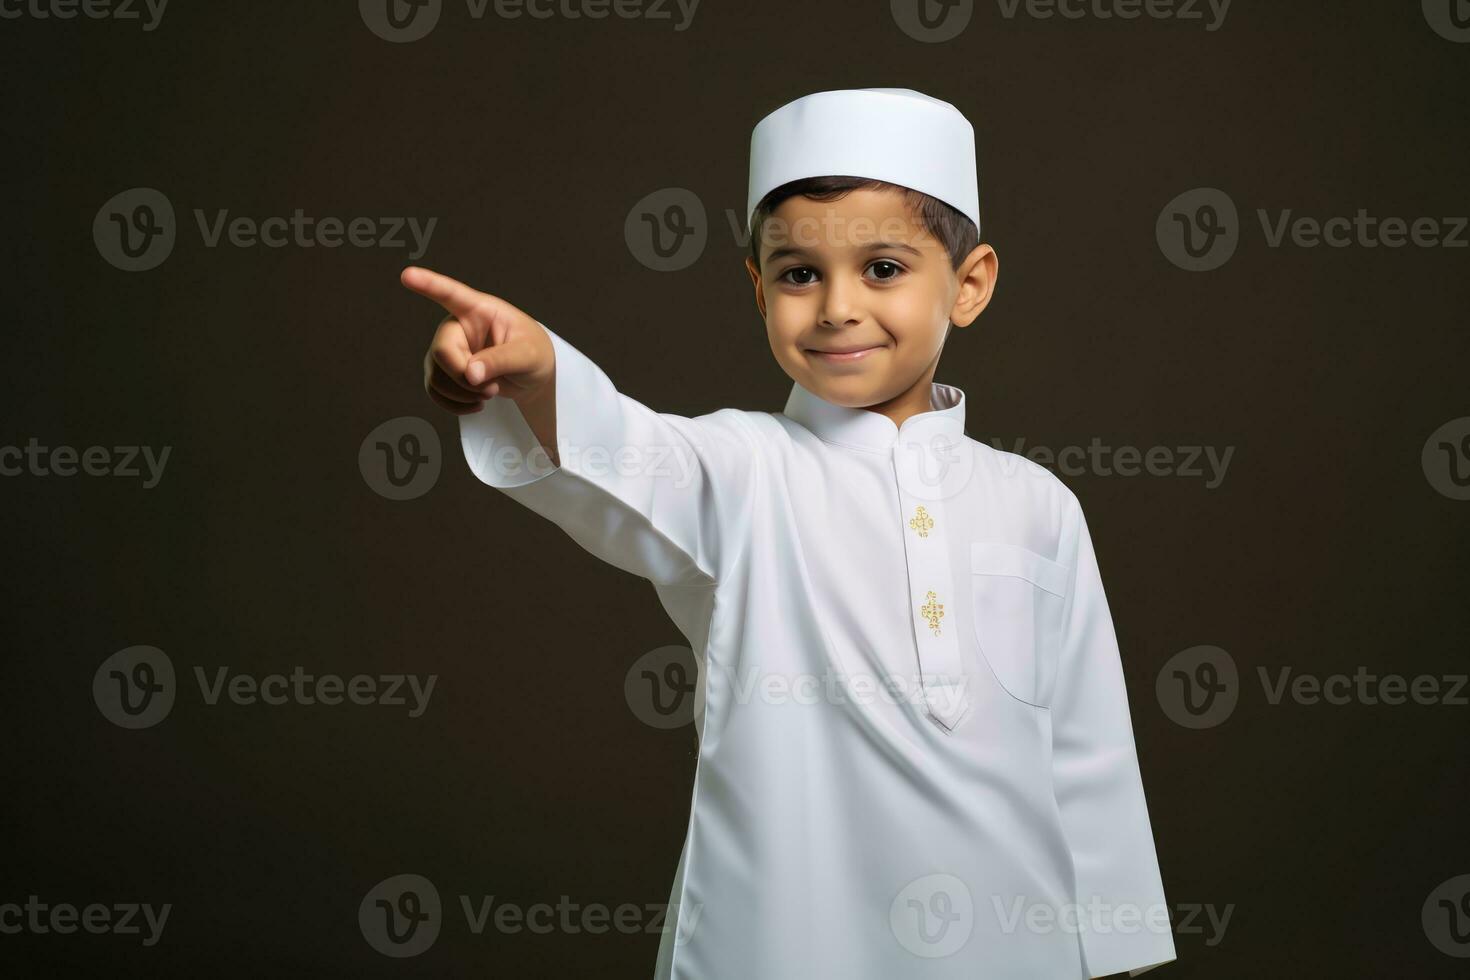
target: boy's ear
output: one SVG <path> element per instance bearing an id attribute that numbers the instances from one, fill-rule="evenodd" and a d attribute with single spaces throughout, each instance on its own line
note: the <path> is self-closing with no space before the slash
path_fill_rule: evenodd
<path id="1" fill-rule="evenodd" d="M 993 294 L 998 273 L 998 257 L 990 245 L 981 243 L 972 250 L 955 272 L 959 289 L 950 317 L 951 323 L 957 327 L 966 327 L 975 320 L 988 304 Z"/>
<path id="2" fill-rule="evenodd" d="M 745 264 L 754 286 L 756 303 L 762 318 L 766 317 L 766 305 L 763 292 L 763 284 L 759 268 L 751 256 L 746 256 Z"/>

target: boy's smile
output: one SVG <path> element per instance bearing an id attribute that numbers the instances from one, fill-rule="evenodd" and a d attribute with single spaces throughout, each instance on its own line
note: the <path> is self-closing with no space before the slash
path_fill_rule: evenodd
<path id="1" fill-rule="evenodd" d="M 822 202 L 799 196 L 785 199 L 761 229 L 761 267 L 746 259 L 774 356 L 794 382 L 833 404 L 882 412 L 899 425 L 909 416 L 931 410 L 929 391 L 950 323 L 963 328 L 973 322 L 993 294 L 997 258 L 989 245 L 979 244 L 956 269 L 942 243 L 928 232 L 920 218 L 905 207 L 903 191 L 893 188 L 852 190 L 834 201 Z"/>

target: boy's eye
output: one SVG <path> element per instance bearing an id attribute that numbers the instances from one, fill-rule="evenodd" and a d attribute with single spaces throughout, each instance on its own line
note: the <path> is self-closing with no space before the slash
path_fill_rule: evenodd
<path id="1" fill-rule="evenodd" d="M 800 266 L 790 269 L 778 276 L 778 281 L 784 281 L 797 286 L 810 284 L 814 279 L 816 274 L 815 270 L 809 267 Z M 868 268 L 875 271 L 875 278 L 881 281 L 885 281 L 895 278 L 903 272 L 903 267 L 891 260 L 876 260 Z M 885 270 L 881 273 L 876 273 L 880 269 Z M 808 278 L 791 278 L 793 277 L 810 277 Z"/>

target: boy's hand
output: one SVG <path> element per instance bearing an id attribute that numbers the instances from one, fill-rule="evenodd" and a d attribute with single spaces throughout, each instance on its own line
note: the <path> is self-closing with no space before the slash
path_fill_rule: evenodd
<path id="1" fill-rule="evenodd" d="M 440 304 L 450 315 L 439 325 L 424 360 L 425 390 L 437 404 L 458 416 L 480 411 L 484 400 L 497 395 L 510 398 L 524 409 L 553 389 L 555 358 L 550 337 L 534 319 L 501 298 L 474 290 L 459 281 L 419 266 L 406 267 L 400 276 L 403 286 Z"/>

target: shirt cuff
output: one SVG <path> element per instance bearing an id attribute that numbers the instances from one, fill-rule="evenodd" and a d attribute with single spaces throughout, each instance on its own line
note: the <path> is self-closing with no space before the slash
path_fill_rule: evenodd
<path id="1" fill-rule="evenodd" d="M 508 397 L 496 396 L 485 401 L 480 412 L 460 416 L 461 446 L 470 469 L 482 483 L 500 489 L 522 487 L 545 478 L 560 468 L 549 456 L 526 421 L 517 403 Z M 542 324 L 552 342 L 555 354 L 555 392 L 559 443 L 575 433 L 577 413 L 562 410 L 568 406 L 585 403 L 593 392 L 595 367 L 587 358 Z"/>

